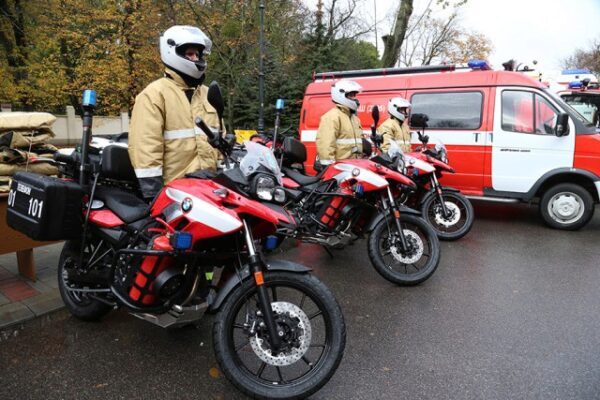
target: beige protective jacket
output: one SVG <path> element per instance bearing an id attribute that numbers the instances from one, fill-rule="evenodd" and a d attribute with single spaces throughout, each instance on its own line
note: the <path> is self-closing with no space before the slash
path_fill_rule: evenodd
<path id="1" fill-rule="evenodd" d="M 384 139 L 381 149 L 384 153 L 388 151 L 391 141 L 395 141 L 402 150 L 403 152 L 407 152 L 411 151 L 411 136 L 409 127 L 406 123 L 400 124 L 400 122 L 395 118 L 390 117 L 379 126 L 378 130 L 378 134 L 382 135 Z"/>
<path id="2" fill-rule="evenodd" d="M 341 105 L 337 105 L 321 117 L 319 126 L 316 137 L 317 154 L 322 165 L 327 165 L 333 163 L 337 160 L 342 160 L 352 158 L 362 158 L 362 141 L 363 133 L 359 118 L 346 107 Z"/>
<path id="3" fill-rule="evenodd" d="M 201 117 L 210 127 L 217 128 L 219 124 L 216 111 L 207 101 L 207 86 L 196 87 L 190 103 L 184 91 L 195 89 L 187 87 L 180 75 L 166 68 L 166 76 L 151 83 L 136 97 L 129 132 L 129 155 L 144 197 L 153 197 L 163 185 L 190 172 L 202 169 L 217 169 L 217 152 L 208 142 L 205 134 L 194 123 L 196 117 Z"/>

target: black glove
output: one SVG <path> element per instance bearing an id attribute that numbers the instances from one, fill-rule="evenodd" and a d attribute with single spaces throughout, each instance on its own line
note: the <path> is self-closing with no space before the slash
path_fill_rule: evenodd
<path id="1" fill-rule="evenodd" d="M 149 177 L 145 178 L 138 178 L 140 188 L 143 197 L 145 201 L 151 202 L 156 196 L 160 191 L 164 185 L 162 177 Z"/>

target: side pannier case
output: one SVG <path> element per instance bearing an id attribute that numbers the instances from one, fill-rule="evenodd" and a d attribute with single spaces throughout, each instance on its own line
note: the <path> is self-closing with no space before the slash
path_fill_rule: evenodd
<path id="1" fill-rule="evenodd" d="M 80 185 L 76 182 L 28 172 L 20 172 L 14 175 L 9 193 L 7 213 L 7 224 L 12 228 L 24 234 L 34 240 L 43 241 L 76 239 L 82 235 L 82 200 L 83 192 Z"/>

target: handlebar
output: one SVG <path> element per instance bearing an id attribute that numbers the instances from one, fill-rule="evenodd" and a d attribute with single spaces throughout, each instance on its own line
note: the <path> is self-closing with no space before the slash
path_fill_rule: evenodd
<path id="1" fill-rule="evenodd" d="M 58 152 L 57 152 L 53 155 L 53 159 L 58 162 L 68 164 L 73 164 L 77 161 L 76 160 L 74 156 L 74 152 L 68 155 Z"/>

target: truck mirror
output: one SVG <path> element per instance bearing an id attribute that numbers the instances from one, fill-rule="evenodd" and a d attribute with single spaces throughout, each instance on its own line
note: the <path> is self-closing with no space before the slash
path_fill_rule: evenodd
<path id="1" fill-rule="evenodd" d="M 560 113 L 557 118 L 556 126 L 555 127 L 554 132 L 557 137 L 567 136 L 569 132 L 569 115 L 566 113 Z"/>
<path id="2" fill-rule="evenodd" d="M 410 120 L 410 126 L 413 128 L 424 128 L 428 127 L 427 122 L 429 119 L 427 115 L 419 113 L 416 113 L 411 115 Z"/>

